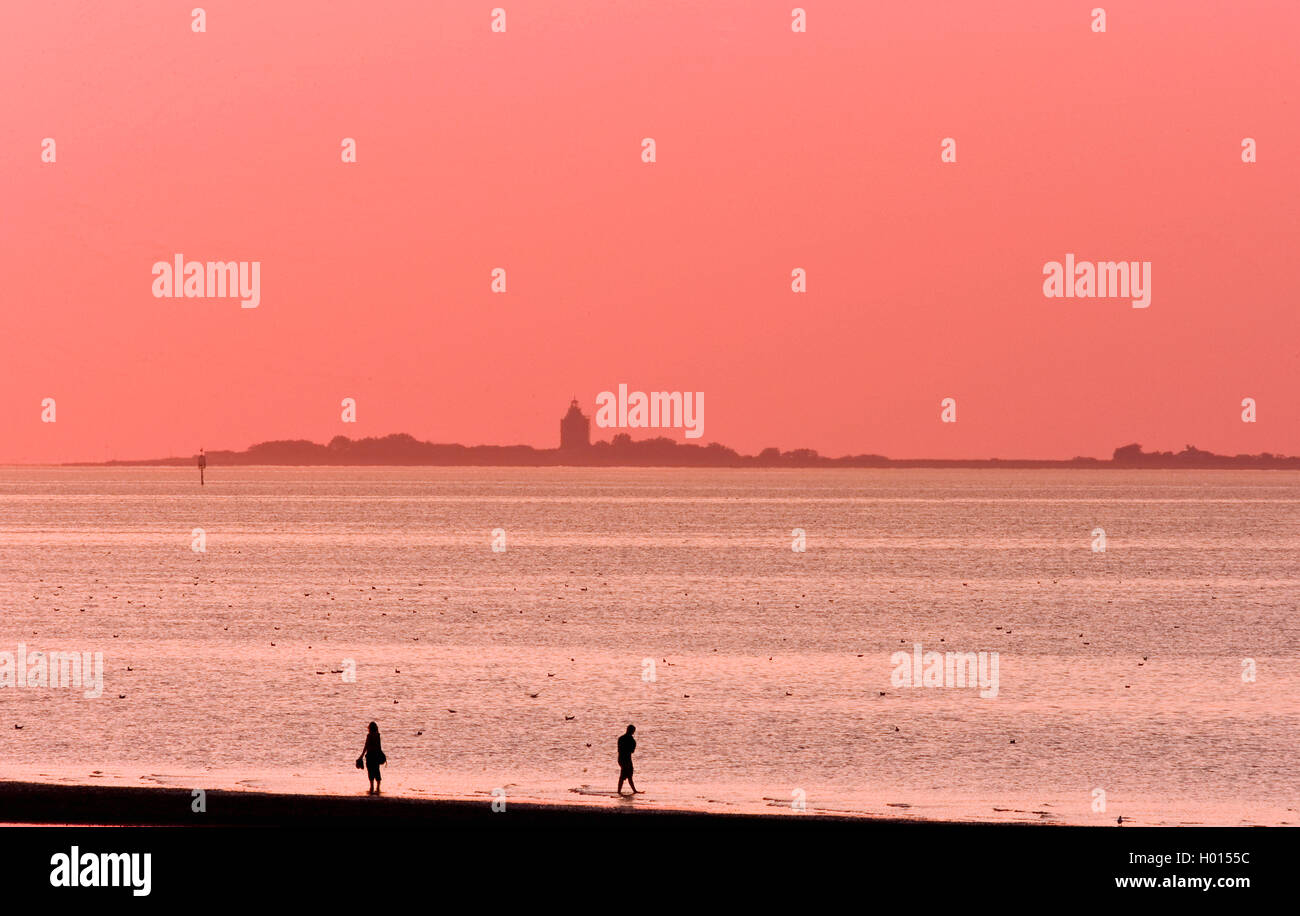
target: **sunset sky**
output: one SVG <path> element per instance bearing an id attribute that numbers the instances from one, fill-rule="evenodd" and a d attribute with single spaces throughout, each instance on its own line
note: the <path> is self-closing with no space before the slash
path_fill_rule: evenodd
<path id="1" fill-rule="evenodd" d="M 178 455 L 280 439 L 408 433 L 430 441 L 555 446 L 560 417 L 575 394 L 589 415 L 601 390 L 704 391 L 705 437 L 749 453 L 770 446 L 936 458 L 1107 456 L 1116 445 L 1300 454 L 1300 110 L 1300 4 L 1290 0 L 1071 2 L 806 0 L 808 33 L 790 31 L 792 0 L 489 0 L 481 2 L 42 2 L 0 7 L 0 463 L 55 462 Z M 243 310 L 236 299 L 155 299 L 150 265 L 179 253 L 196 260 L 260 260 L 261 306 Z M 1042 265 L 1070 253 L 1082 259 L 1152 261 L 1151 307 L 1134 310 L 1126 299 L 1045 299 Z M 958 423 L 939 422 L 942 398 L 958 399 Z M 508 293 L 490 292 L 492 268 L 507 269 Z M 357 399 L 358 423 L 340 422 L 342 398 Z M 1241 423 L 1242 398 L 1257 399 L 1259 422 Z M 1258 163 L 1241 162 L 1242 138 L 1257 139 Z M 504 35 L 489 30 L 494 5 L 508 11 Z M 794 267 L 808 270 L 807 294 L 790 291 Z M 357 139 L 357 163 L 340 161 L 342 138 Z M 940 162 L 942 138 L 957 140 L 957 163 Z M 192 33 L 190 9 L 203 5 L 208 31 Z M 1091 31 L 1092 7 L 1105 6 L 1107 33 Z M 57 399 L 57 423 L 40 422 L 45 397 Z M 641 162 L 643 137 L 656 139 L 657 163 Z M 57 162 L 40 161 L 44 137 L 56 139 Z"/>

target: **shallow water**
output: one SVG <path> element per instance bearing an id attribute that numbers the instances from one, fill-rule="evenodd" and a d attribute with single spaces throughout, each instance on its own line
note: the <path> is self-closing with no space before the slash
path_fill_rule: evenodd
<path id="1" fill-rule="evenodd" d="M 369 720 L 378 720 L 389 760 L 383 786 L 388 794 L 523 799 L 609 804 L 617 775 L 613 743 L 628 722 L 637 724 L 637 805 L 789 812 L 801 789 L 809 811 L 928 818 L 1104 823 L 1300 824 L 1300 622 L 1300 472 L 211 468 L 203 489 L 190 469 L 0 469 L 0 650 L 104 652 L 104 696 L 42 687 L 0 688 L 0 778 L 362 793 L 365 774 L 352 768 Z M 999 653 L 999 691 L 894 686 L 892 652 L 925 650 Z M 791 551 L 793 528 L 807 531 L 807 552 Z M 205 529 L 206 553 L 191 550 L 193 528 Z M 1107 551 L 1092 551 L 1094 527 L 1106 529 Z M 492 529 L 505 528 L 507 550 L 492 551 Z M 1243 660 L 1254 659 L 1257 681 L 1242 682 Z M 355 683 L 337 672 L 356 662 Z"/>

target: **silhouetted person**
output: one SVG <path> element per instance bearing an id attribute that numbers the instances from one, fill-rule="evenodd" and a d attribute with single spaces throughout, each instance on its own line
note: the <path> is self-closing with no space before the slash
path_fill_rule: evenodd
<path id="1" fill-rule="evenodd" d="M 364 758 L 370 785 L 369 794 L 379 794 L 382 778 L 380 770 L 380 766 L 386 762 L 386 756 L 382 750 L 379 730 L 376 721 L 369 723 L 368 733 L 362 753 L 357 762 L 359 768 Z"/>
<path id="2" fill-rule="evenodd" d="M 200 471 L 201 485 L 204 485 L 204 471 L 206 467 L 206 457 L 203 449 L 201 449 L 197 461 L 198 467 Z"/>
<path id="3" fill-rule="evenodd" d="M 618 784 L 618 794 L 622 795 L 622 788 L 624 781 L 627 781 L 632 790 L 633 794 L 638 794 L 633 778 L 633 765 L 631 756 L 636 747 L 636 742 L 633 736 L 635 729 L 635 725 L 628 725 L 626 732 L 618 738 L 617 744 L 620 773 Z"/>

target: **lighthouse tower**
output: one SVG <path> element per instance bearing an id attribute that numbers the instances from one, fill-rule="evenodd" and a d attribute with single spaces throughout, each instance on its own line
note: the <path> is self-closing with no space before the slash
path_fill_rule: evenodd
<path id="1" fill-rule="evenodd" d="M 582 412 L 575 397 L 571 402 L 568 412 L 563 416 L 560 422 L 560 448 L 565 450 L 572 449 L 584 449 L 590 447 L 590 420 Z"/>

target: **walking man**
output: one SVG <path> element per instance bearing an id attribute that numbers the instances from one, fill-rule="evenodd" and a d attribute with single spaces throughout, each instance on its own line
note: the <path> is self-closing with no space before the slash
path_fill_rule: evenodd
<path id="1" fill-rule="evenodd" d="M 635 729 L 635 725 L 628 725 L 625 734 L 619 737 L 617 743 L 620 772 L 618 784 L 618 794 L 623 796 L 622 789 L 623 784 L 626 780 L 631 788 L 633 794 L 642 794 L 636 789 L 633 777 L 632 753 L 636 750 L 636 742 L 633 736 Z"/>

